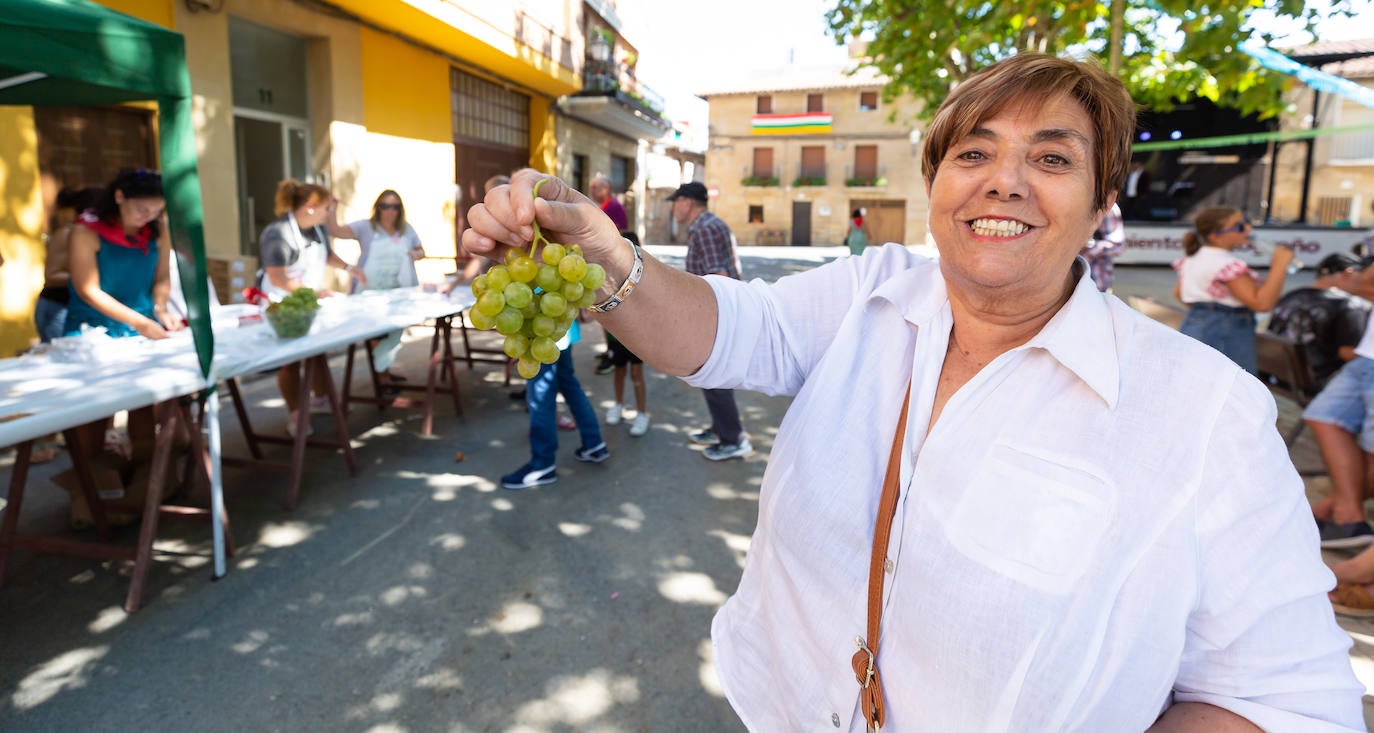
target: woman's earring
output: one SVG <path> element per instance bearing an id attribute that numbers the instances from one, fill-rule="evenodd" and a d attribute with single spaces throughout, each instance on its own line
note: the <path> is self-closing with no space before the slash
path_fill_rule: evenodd
<path id="1" fill-rule="evenodd" d="M 312 215 L 316 212 L 314 208 L 308 208 L 307 210 L 307 214 Z"/>

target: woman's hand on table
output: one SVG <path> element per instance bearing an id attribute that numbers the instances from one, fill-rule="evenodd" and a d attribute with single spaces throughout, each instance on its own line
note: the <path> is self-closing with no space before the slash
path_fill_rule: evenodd
<path id="1" fill-rule="evenodd" d="M 317 298 L 324 298 L 333 297 L 337 293 L 329 288 L 319 288 L 315 290 Z"/>
<path id="2" fill-rule="evenodd" d="M 140 335 L 151 340 L 158 340 L 165 339 L 169 337 L 167 330 L 159 323 L 155 319 L 144 318 L 132 325 Z"/>
<path id="3" fill-rule="evenodd" d="M 367 277 L 364 271 L 355 266 L 350 266 L 347 271 L 352 278 L 357 281 L 360 287 L 365 288 L 367 284 Z"/>
<path id="4" fill-rule="evenodd" d="M 180 318 L 163 309 L 155 309 L 156 320 L 163 328 L 166 332 L 173 332 L 181 330 L 186 327 L 186 323 Z"/>

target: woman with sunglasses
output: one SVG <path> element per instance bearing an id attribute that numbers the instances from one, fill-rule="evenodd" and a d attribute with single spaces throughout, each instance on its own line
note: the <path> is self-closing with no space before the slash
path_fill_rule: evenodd
<path id="1" fill-rule="evenodd" d="M 1183 241 L 1186 256 L 1173 264 L 1179 275 L 1173 294 L 1189 308 L 1179 331 L 1219 350 L 1253 375 L 1258 371 L 1255 347 L 1255 313 L 1271 310 L 1281 296 L 1288 266 L 1295 253 L 1287 247 L 1275 247 L 1268 276 L 1261 281 L 1233 251 L 1251 243 L 1251 226 L 1241 211 L 1233 207 L 1219 206 L 1204 209 L 1194 218 L 1194 229 L 1184 234 Z"/>
<path id="2" fill-rule="evenodd" d="M 361 248 L 357 266 L 366 278 L 355 285 L 354 292 L 362 290 L 381 290 L 418 286 L 418 278 L 414 262 L 425 256 L 421 242 L 415 230 L 406 221 L 404 204 L 396 190 L 386 189 L 375 199 L 370 218 L 352 222 L 346 225 L 331 224 L 331 233 L 337 238 L 357 239 Z M 404 381 L 403 377 L 388 371 L 400 350 L 402 332 L 398 331 L 387 335 L 374 347 L 373 356 L 376 369 L 388 382 Z"/>

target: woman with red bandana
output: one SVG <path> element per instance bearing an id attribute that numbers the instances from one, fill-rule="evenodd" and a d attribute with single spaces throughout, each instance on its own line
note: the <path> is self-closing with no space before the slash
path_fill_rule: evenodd
<path id="1" fill-rule="evenodd" d="M 79 335 L 84 327 L 104 327 L 110 336 L 161 339 L 184 326 L 165 309 L 170 291 L 170 259 L 159 238 L 165 203 L 160 172 L 142 169 L 124 169 L 107 187 L 95 207 L 80 214 L 69 236 L 70 297 L 64 331 L 67 336 Z M 125 500 L 138 503 L 148 483 L 155 432 L 156 417 L 153 406 L 130 411 L 128 421 L 132 461 L 101 453 L 109 418 L 78 427 L 79 445 L 68 448 L 84 455 L 102 493 L 126 488 Z M 79 492 L 73 492 L 72 526 L 87 526 L 90 521 L 89 510 Z M 110 518 L 117 524 L 135 520 L 136 514 L 115 511 Z M 169 492 L 176 485 L 169 471 Z"/>
<path id="2" fill-rule="evenodd" d="M 167 338 L 168 332 L 180 329 L 183 325 L 166 311 L 170 291 L 169 258 L 159 245 L 159 225 L 165 206 L 161 178 L 157 171 L 125 168 L 109 185 L 97 206 L 80 215 L 69 239 L 70 299 L 64 333 L 69 336 L 79 334 L 84 326 L 104 327 L 111 336 L 122 337 L 140 335 L 152 339 Z"/>

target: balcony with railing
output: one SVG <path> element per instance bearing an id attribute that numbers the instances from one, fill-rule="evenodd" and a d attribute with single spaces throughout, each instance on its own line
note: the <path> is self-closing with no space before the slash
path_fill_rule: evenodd
<path id="1" fill-rule="evenodd" d="M 582 69 L 583 86 L 581 90 L 560 100 L 559 105 L 566 113 L 631 138 L 655 140 L 670 130 L 672 125 L 663 116 L 664 100 L 661 95 L 637 79 L 634 70 L 635 52 L 624 45 L 620 54 L 615 52 L 616 34 L 609 28 L 602 28 L 588 33 L 586 57 Z"/>
<path id="2" fill-rule="evenodd" d="M 819 165 L 811 165 L 803 164 L 797 167 L 797 175 L 792 181 L 792 186 L 796 187 L 817 186 L 825 186 L 828 184 L 826 168 L 823 164 Z"/>
<path id="3" fill-rule="evenodd" d="M 867 166 L 856 168 L 852 166 L 846 166 L 844 183 L 846 187 L 860 187 L 881 188 L 887 186 L 886 166 L 879 166 L 873 167 Z"/>

